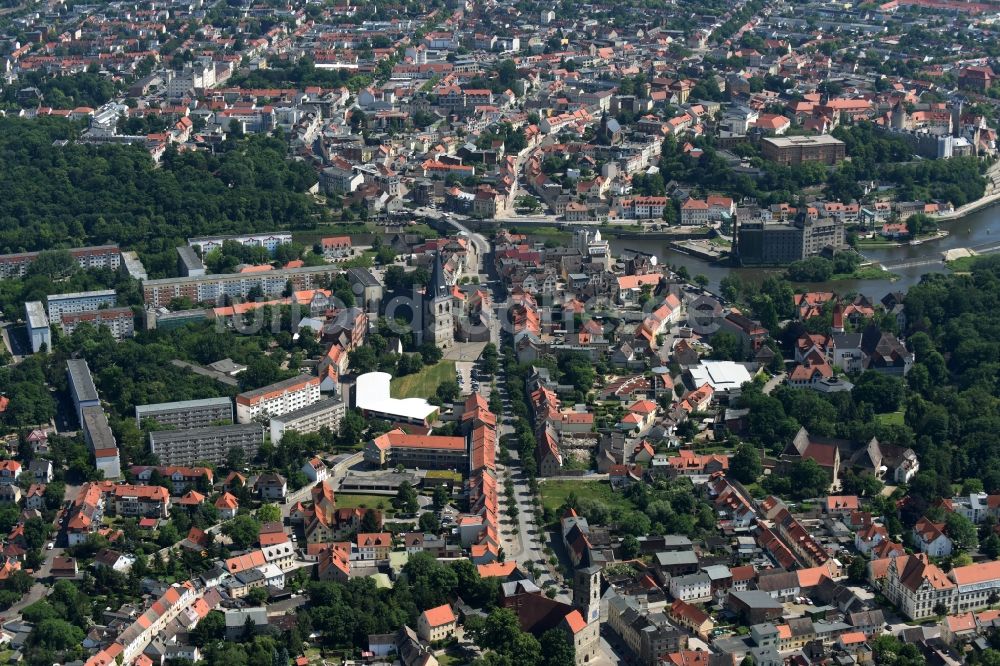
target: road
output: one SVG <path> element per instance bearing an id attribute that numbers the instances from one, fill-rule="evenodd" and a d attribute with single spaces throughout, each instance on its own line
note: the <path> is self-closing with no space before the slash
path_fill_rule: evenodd
<path id="1" fill-rule="evenodd" d="M 769 394 L 786 379 L 786 373 L 782 372 L 770 378 L 765 384 L 762 390 L 763 394 Z"/>
<path id="2" fill-rule="evenodd" d="M 50 586 L 37 581 L 22 599 L 13 605 L 3 613 L 8 621 L 20 621 L 23 609 L 47 596 Z M 44 581 L 50 577 L 52 561 L 54 557 L 65 555 L 65 549 L 61 547 L 55 547 L 50 551 L 43 546 L 42 555 L 44 560 L 38 570 L 33 573 L 33 577 L 39 581 Z M 63 504 L 76 498 L 80 487 L 67 484 L 64 491 Z M 57 522 L 62 514 L 62 510 L 57 512 L 52 525 L 54 535 L 50 534 L 48 541 L 56 542 L 59 537 L 59 526 Z"/>

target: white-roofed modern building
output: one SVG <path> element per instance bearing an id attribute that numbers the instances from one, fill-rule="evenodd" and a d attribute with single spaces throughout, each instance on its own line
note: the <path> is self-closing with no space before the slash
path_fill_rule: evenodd
<path id="1" fill-rule="evenodd" d="M 698 388 L 707 382 L 715 392 L 731 393 L 738 394 L 743 383 L 752 381 L 752 376 L 745 364 L 730 361 L 707 360 L 687 369 L 693 385 Z"/>
<path id="2" fill-rule="evenodd" d="M 370 372 L 357 377 L 354 388 L 355 406 L 367 416 L 384 419 L 395 422 L 401 422 L 419 425 L 429 425 L 434 419 L 438 411 L 438 407 L 429 403 L 424 398 L 408 398 L 402 399 L 392 398 L 390 386 L 392 375 L 384 372 Z"/>

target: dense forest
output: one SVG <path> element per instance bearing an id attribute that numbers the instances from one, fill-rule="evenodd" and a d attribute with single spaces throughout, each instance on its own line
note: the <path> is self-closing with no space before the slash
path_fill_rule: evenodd
<path id="1" fill-rule="evenodd" d="M 286 160 L 285 146 L 280 140 L 259 135 L 225 143 L 220 154 L 202 151 L 181 153 L 169 148 L 158 167 L 143 148 L 135 146 L 54 145 L 54 141 L 74 138 L 80 127 L 63 119 L 0 119 L 0 190 L 6 194 L 0 200 L 0 253 L 67 247 L 114 242 L 138 251 L 151 277 L 174 275 L 177 269 L 174 247 L 190 236 L 286 228 L 312 228 L 322 213 L 306 192 L 318 180 L 313 170 L 304 163 Z"/>

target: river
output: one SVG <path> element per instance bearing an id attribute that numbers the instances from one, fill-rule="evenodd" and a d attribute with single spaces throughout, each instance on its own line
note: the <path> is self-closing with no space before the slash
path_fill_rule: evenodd
<path id="1" fill-rule="evenodd" d="M 989 243 L 1000 243 L 1000 206 L 995 205 L 975 212 L 965 217 L 941 223 L 941 227 L 949 232 L 948 237 L 914 246 L 890 247 L 879 249 L 864 249 L 863 254 L 870 259 L 882 263 L 892 263 L 909 260 L 940 259 L 944 250 L 973 247 Z M 661 263 L 687 267 L 691 275 L 703 274 L 710 279 L 709 289 L 717 292 L 721 278 L 733 273 L 748 281 L 760 281 L 769 274 L 781 274 L 782 268 L 737 268 L 709 263 L 693 256 L 672 250 L 664 240 L 644 240 L 611 238 L 610 243 L 615 257 L 628 249 L 656 254 Z M 871 298 L 880 299 L 889 292 L 909 289 L 926 273 L 948 271 L 942 262 L 891 270 L 900 277 L 895 281 L 887 280 L 844 280 L 831 282 L 802 284 L 811 290 L 836 292 L 842 294 L 853 292 L 862 293 Z"/>

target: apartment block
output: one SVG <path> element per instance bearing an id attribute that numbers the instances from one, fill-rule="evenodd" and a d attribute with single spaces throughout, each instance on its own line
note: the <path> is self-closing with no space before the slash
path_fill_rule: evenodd
<path id="1" fill-rule="evenodd" d="M 117 293 L 113 290 L 97 290 L 99 291 L 79 292 L 49 295 L 47 301 L 49 319 L 51 324 L 61 324 L 62 315 L 83 312 L 95 311 L 101 308 L 115 307 L 117 303 Z"/>
<path id="2" fill-rule="evenodd" d="M 100 399 L 86 360 L 82 359 L 72 359 L 67 362 L 68 383 L 71 397 L 80 423 L 83 424 L 83 409 L 92 406 L 100 407 Z"/>
<path id="3" fill-rule="evenodd" d="M 51 331 L 48 318 L 43 305 L 40 301 L 30 301 L 25 303 L 25 311 L 28 328 L 29 336 L 33 353 L 38 353 L 44 345 L 47 350 L 51 350 Z"/>
<path id="4" fill-rule="evenodd" d="M 192 276 L 151 280 L 143 282 L 144 300 L 147 306 L 159 307 L 168 305 L 172 299 L 184 297 L 196 303 L 207 302 L 217 303 L 221 297 L 244 298 L 257 286 L 266 297 L 281 297 L 289 281 L 295 290 L 301 290 L 325 287 L 333 276 L 339 274 L 339 270 L 331 266 L 316 266 L 245 273 Z"/>
<path id="5" fill-rule="evenodd" d="M 320 400 L 320 381 L 318 377 L 306 375 L 300 375 L 290 379 L 237 395 L 236 400 L 237 422 L 243 424 L 250 423 L 258 417 L 268 418 L 287 414 L 316 403 Z"/>
<path id="6" fill-rule="evenodd" d="M 130 307 L 114 307 L 102 309 L 78 312 L 66 312 L 62 314 L 60 325 L 64 334 L 71 335 L 80 324 L 90 324 L 95 327 L 104 326 L 108 328 L 112 336 L 117 340 L 133 337 L 135 329 L 134 320 L 134 314 Z"/>
<path id="7" fill-rule="evenodd" d="M 83 269 L 109 268 L 115 270 L 119 268 L 121 260 L 121 252 L 116 244 L 109 245 L 74 248 L 67 250 Z M 0 278 L 4 279 L 24 277 L 27 273 L 28 267 L 37 260 L 41 252 L 25 252 L 10 254 L 0 255 Z"/>
<path id="8" fill-rule="evenodd" d="M 786 165 L 796 165 L 808 162 L 818 162 L 828 165 L 835 165 L 844 160 L 846 155 L 845 143 L 829 135 L 819 135 L 817 136 L 768 137 L 761 140 L 762 155 L 765 159 Z"/>
<path id="9" fill-rule="evenodd" d="M 146 486 L 122 484 L 115 486 L 113 492 L 115 513 L 120 516 L 136 516 L 162 518 L 169 518 L 170 498 L 166 488 L 159 486 Z"/>
<path id="10" fill-rule="evenodd" d="M 239 235 L 226 235 L 188 238 L 189 247 L 200 247 L 203 256 L 215 249 L 221 249 L 224 242 L 229 241 L 236 242 L 244 246 L 255 247 L 265 247 L 272 256 L 278 246 L 292 242 L 292 234 L 288 232 L 267 232 L 263 233 Z"/>
<path id="11" fill-rule="evenodd" d="M 178 429 L 186 429 L 206 427 L 226 423 L 232 423 L 233 415 L 232 399 L 226 397 L 204 399 L 151 404 L 147 405 L 136 405 L 135 410 L 137 426 L 141 427 L 143 421 L 151 420 L 162 426 L 172 427 Z"/>
<path id="12" fill-rule="evenodd" d="M 114 479 L 121 477 L 120 464 L 120 459 L 116 441 L 110 428 L 106 414 L 100 406 L 88 406 L 82 408 L 81 424 L 85 442 L 94 456 L 97 469 L 103 472 L 106 479 Z"/>
<path id="13" fill-rule="evenodd" d="M 228 451 L 234 447 L 241 448 L 249 459 L 253 457 L 264 440 L 264 427 L 256 423 L 230 425 L 176 430 L 153 431 L 149 433 L 150 451 L 157 455 L 162 465 L 192 465 L 197 462 L 217 464 L 224 462 Z"/>
<path id="14" fill-rule="evenodd" d="M 274 445 L 280 442 L 285 432 L 294 431 L 305 434 L 315 432 L 325 427 L 334 433 L 339 432 L 340 422 L 346 412 L 346 406 L 341 398 L 326 398 L 315 403 L 291 412 L 271 418 L 270 423 L 271 441 Z"/>

